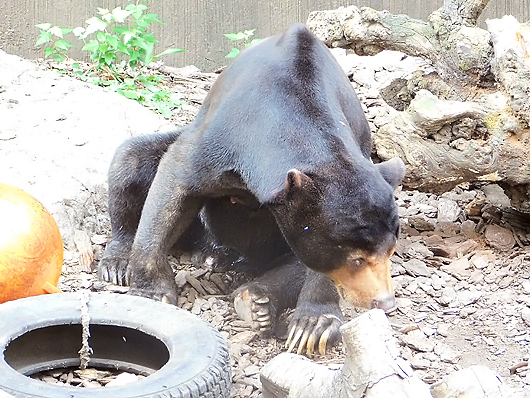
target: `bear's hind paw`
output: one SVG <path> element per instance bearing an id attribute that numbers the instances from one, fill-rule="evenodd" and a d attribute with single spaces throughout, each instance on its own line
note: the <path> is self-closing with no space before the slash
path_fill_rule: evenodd
<path id="1" fill-rule="evenodd" d="M 263 334 L 269 333 L 274 328 L 275 314 L 270 299 L 263 290 L 256 287 L 254 290 L 250 285 L 245 285 L 244 287 L 237 290 L 234 297 L 234 305 L 236 312 L 240 318 L 246 322 L 255 330 Z"/>

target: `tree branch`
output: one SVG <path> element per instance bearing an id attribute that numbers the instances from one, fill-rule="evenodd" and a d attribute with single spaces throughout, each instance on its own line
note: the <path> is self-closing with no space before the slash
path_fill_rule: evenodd
<path id="1" fill-rule="evenodd" d="M 405 15 L 394 15 L 386 11 L 377 11 L 368 7 L 358 8 L 354 6 L 328 11 L 313 11 L 308 18 L 307 25 L 317 36 L 329 46 L 350 48 L 360 55 L 373 55 L 385 49 L 399 51 L 412 56 L 421 56 L 430 60 L 441 78 L 462 84 L 473 84 L 490 74 L 490 61 L 492 54 L 489 33 L 483 29 L 468 26 L 468 22 L 477 16 L 489 0 L 475 0 L 461 5 L 462 0 L 446 0 L 446 7 L 432 13 L 428 22 L 411 18 Z M 461 18 L 454 13 L 463 6 L 465 16 Z"/>
<path id="2" fill-rule="evenodd" d="M 451 25 L 476 26 L 478 19 L 487 5 L 488 5 L 491 0 L 444 0 L 444 5 L 440 10 L 443 18 L 448 20 Z"/>

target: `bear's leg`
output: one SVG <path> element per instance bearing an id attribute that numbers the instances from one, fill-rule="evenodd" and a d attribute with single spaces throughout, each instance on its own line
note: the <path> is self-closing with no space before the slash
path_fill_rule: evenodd
<path id="1" fill-rule="evenodd" d="M 330 347 L 341 339 L 339 328 L 342 325 L 343 317 L 339 304 L 340 297 L 333 281 L 326 276 L 311 270 L 307 268 L 307 275 L 299 296 L 295 311 L 289 325 L 289 335 L 285 345 L 289 352 L 293 351 L 298 345 L 297 353 L 299 354 L 306 350 L 307 355 L 311 357 L 316 347 L 321 355 L 325 355 L 326 347 Z"/>
<path id="2" fill-rule="evenodd" d="M 270 266 L 270 270 L 252 281 L 241 286 L 233 293 L 235 309 L 240 318 L 247 322 L 253 329 L 265 335 L 275 331 L 277 317 L 286 309 L 295 307 L 306 276 L 306 267 L 296 259 L 292 253 L 282 257 Z"/>
<path id="3" fill-rule="evenodd" d="M 109 169 L 108 179 L 109 189 L 108 207 L 111 224 L 112 237 L 98 266 L 98 276 L 102 280 L 121 285 L 127 285 L 127 270 L 130 252 L 141 214 L 149 189 L 154 178 L 161 158 L 171 144 L 176 140 L 178 133 L 174 133 L 150 135 L 131 138 L 124 143 L 117 149 Z"/>
<path id="4" fill-rule="evenodd" d="M 206 199 L 201 194 L 202 187 L 198 181 L 200 176 L 204 182 L 212 179 L 207 175 L 198 176 L 195 162 L 197 158 L 196 151 L 189 150 L 195 146 L 195 136 L 191 134 L 182 134 L 175 144 L 170 146 L 161 160 L 145 201 L 136 233 L 132 244 L 127 272 L 131 287 L 128 293 L 146 297 L 173 304 L 177 303 L 177 289 L 172 269 L 166 256 L 172 247 L 184 234 L 192 224 L 198 215 Z"/>

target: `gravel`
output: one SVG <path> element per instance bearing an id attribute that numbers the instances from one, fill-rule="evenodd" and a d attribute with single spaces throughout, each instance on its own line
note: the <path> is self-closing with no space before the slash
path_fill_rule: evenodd
<path id="1" fill-rule="evenodd" d="M 431 384 L 450 372 L 475 364 L 485 365 L 499 373 L 509 384 L 518 388 L 530 388 L 528 360 L 530 356 L 530 236 L 526 222 L 506 223 L 505 211 L 517 222 L 517 215 L 500 183 L 462 184 L 451 191 L 438 194 L 404 190 L 396 192 L 402 231 L 392 262 L 398 307 L 389 316 L 399 340 L 401 353 L 423 380 Z M 180 92 L 187 103 L 169 122 L 133 102 L 49 70 L 51 65 L 43 62 L 40 66 L 0 52 L 0 67 L 9 72 L 0 76 L 0 113 L 3 121 L 0 131 L 3 181 L 21 187 L 45 203 L 57 219 L 65 240 L 65 264 L 59 287 L 65 291 L 85 289 L 125 293 L 127 288 L 109 285 L 97 280 L 94 269 L 109 238 L 109 224 L 106 209 L 106 169 L 116 146 L 128 136 L 169 129 L 173 125 L 182 125 L 192 119 L 216 75 L 201 73 L 192 67 L 179 70 L 161 67 L 172 90 Z M 181 292 L 178 305 L 212 323 L 228 339 L 233 375 L 232 397 L 261 397 L 260 370 L 271 358 L 284 350 L 283 341 L 259 336 L 236 317 L 229 294 L 242 280 L 238 274 L 217 272 L 206 264 L 196 267 L 186 257 L 172 260 Z M 380 91 L 392 80 L 406 77 L 425 64 L 417 58 L 388 53 L 363 59 L 333 50 L 349 75 L 363 103 L 373 132 L 397 113 L 380 96 Z M 340 344 L 323 357 L 312 358 L 319 363 L 340 364 L 344 358 L 343 348 Z M 355 316 L 357 311 L 343 304 L 347 319 Z M 103 104 L 95 113 L 87 111 L 99 103 Z M 47 111 L 38 111 L 45 102 Z M 52 145 L 43 146 L 47 139 Z"/>

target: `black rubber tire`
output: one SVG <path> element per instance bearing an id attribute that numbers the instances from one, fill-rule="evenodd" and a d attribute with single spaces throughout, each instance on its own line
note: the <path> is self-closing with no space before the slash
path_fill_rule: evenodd
<path id="1" fill-rule="evenodd" d="M 81 305 L 84 294 L 76 292 L 26 298 L 0 304 L 0 389 L 16 397 L 77 398 L 101 398 L 164 397 L 187 398 L 203 397 L 212 398 L 229 398 L 231 384 L 229 358 L 225 341 L 215 329 L 199 318 L 174 306 L 140 297 L 107 293 L 89 293 L 88 307 L 91 337 L 88 342 L 94 351 L 88 366 L 115 368 L 149 374 L 145 379 L 120 387 L 106 387 L 90 389 L 53 385 L 26 377 L 40 371 L 80 365 L 78 351 L 81 347 Z"/>

